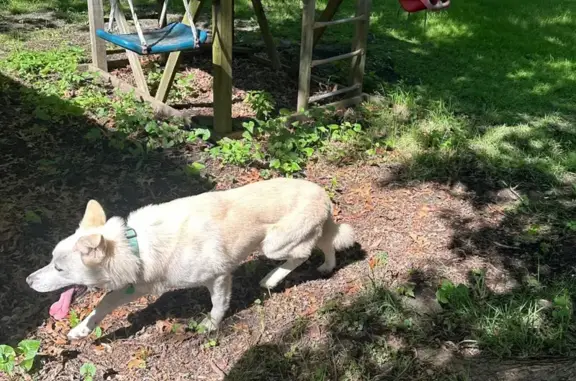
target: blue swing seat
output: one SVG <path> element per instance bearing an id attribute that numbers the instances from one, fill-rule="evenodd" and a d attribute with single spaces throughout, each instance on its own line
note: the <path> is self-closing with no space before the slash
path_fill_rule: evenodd
<path id="1" fill-rule="evenodd" d="M 96 32 L 97 36 L 116 45 L 141 55 L 167 53 L 192 49 L 195 49 L 193 35 L 190 26 L 184 24 L 179 22 L 175 22 L 167 25 L 163 28 L 151 31 L 147 31 L 143 33 L 148 46 L 146 51 L 142 46 L 137 33 L 123 34 L 111 34 L 99 28 Z M 205 43 L 207 39 L 207 32 L 203 30 L 198 30 L 198 38 L 200 43 Z"/>

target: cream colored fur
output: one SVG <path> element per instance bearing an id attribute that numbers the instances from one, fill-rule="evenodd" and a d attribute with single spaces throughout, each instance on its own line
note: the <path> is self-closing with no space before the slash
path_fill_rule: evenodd
<path id="1" fill-rule="evenodd" d="M 354 233 L 351 225 L 335 223 L 332 218 L 332 203 L 323 188 L 309 181 L 293 179 L 273 179 L 247 185 L 231 190 L 210 192 L 161 204 L 146 206 L 131 213 L 126 221 L 118 217 L 113 217 L 106 221 L 104 212 L 97 202 L 91 201 L 87 206 L 85 215 L 77 231 L 57 245 L 50 264 L 30 275 L 27 280 L 31 287 L 41 292 L 53 291 L 67 286 L 78 285 L 104 288 L 110 291 L 90 315 L 69 333 L 69 338 L 76 339 L 87 336 L 105 316 L 119 306 L 149 293 L 159 294 L 171 289 L 205 286 L 209 289 L 212 301 L 210 316 L 201 323 L 209 329 L 216 329 L 227 311 L 231 293 L 231 273 L 253 252 L 258 250 L 270 259 L 287 261 L 267 275 L 261 282 L 262 287 L 274 288 L 293 270 L 308 259 L 313 248 L 317 247 L 323 251 L 325 259 L 319 270 L 325 273 L 332 272 L 336 264 L 335 251 L 344 249 L 354 244 Z M 136 230 L 139 248 L 139 258 L 133 254 L 125 236 L 126 225 Z M 133 295 L 125 292 L 131 283 L 136 287 Z"/>

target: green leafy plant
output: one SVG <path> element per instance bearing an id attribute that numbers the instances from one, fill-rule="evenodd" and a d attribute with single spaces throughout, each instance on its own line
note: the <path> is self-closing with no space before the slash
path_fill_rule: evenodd
<path id="1" fill-rule="evenodd" d="M 265 91 L 248 91 L 244 102 L 250 105 L 252 109 L 256 112 L 256 117 L 259 119 L 268 119 L 275 107 L 275 102 L 271 94 Z"/>
<path id="2" fill-rule="evenodd" d="M 80 370 L 80 374 L 82 378 L 83 381 L 93 381 L 93 379 L 96 375 L 97 370 L 96 366 L 92 363 L 85 363 L 81 366 Z"/>
<path id="3" fill-rule="evenodd" d="M 188 97 L 194 95 L 195 91 L 193 85 L 194 77 L 195 79 L 194 73 L 176 73 L 175 79 L 173 88 L 170 93 L 170 98 L 174 101 L 179 102 L 184 101 Z"/>
<path id="4" fill-rule="evenodd" d="M 562 322 L 569 322 L 571 319 L 573 310 L 572 309 L 572 304 L 571 299 L 569 294 L 565 290 L 565 292 L 553 298 L 553 307 L 552 314 L 555 319 Z"/>
<path id="5" fill-rule="evenodd" d="M 289 111 L 280 109 L 280 115 L 274 118 L 251 121 L 243 124 L 244 130 L 241 139 L 235 140 L 225 138 L 219 141 L 210 151 L 213 157 L 217 157 L 226 163 L 242 165 L 252 162 L 267 163 L 270 169 L 287 174 L 292 174 L 302 171 L 304 164 L 318 152 L 325 152 L 330 145 L 335 143 L 348 144 L 364 134 L 361 126 L 355 123 L 345 122 L 338 124 L 329 124 L 324 121 L 331 116 L 326 111 L 318 109 L 306 110 L 303 120 L 292 120 Z M 342 151 L 349 151 L 343 147 Z"/>
<path id="6" fill-rule="evenodd" d="M 214 157 L 221 159 L 225 163 L 240 165 L 242 165 L 252 161 L 260 160 L 264 157 L 261 152 L 261 144 L 253 138 L 254 130 L 254 121 L 243 123 L 244 130 L 242 137 L 244 139 L 237 140 L 231 139 L 226 137 L 218 141 L 218 145 L 210 149 L 210 154 Z"/>
<path id="7" fill-rule="evenodd" d="M 0 345 L 0 371 L 12 375 L 14 370 L 16 354 L 15 350 L 11 347 L 7 345 Z"/>
<path id="8" fill-rule="evenodd" d="M 22 340 L 15 349 L 7 345 L 0 345 L 0 371 L 12 375 L 17 367 L 28 373 L 33 368 L 34 360 L 40 347 L 40 341 L 36 340 Z"/>
<path id="9" fill-rule="evenodd" d="M 75 310 L 70 310 L 69 315 L 69 323 L 71 328 L 73 328 L 77 326 L 80 322 L 79 316 L 78 315 Z"/>
<path id="10" fill-rule="evenodd" d="M 212 348 L 216 346 L 217 346 L 218 342 L 216 339 L 209 339 L 205 344 L 204 342 L 204 347 L 207 348 Z"/>
<path id="11" fill-rule="evenodd" d="M 444 279 L 436 292 L 436 297 L 438 301 L 443 304 L 455 306 L 456 307 L 466 303 L 470 303 L 470 297 L 469 288 L 462 284 L 455 286 L 451 281 Z"/>
<path id="12" fill-rule="evenodd" d="M 415 297 L 414 291 L 415 287 L 415 283 L 406 283 L 397 287 L 397 291 L 399 295 L 402 295 L 407 296 L 413 298 Z"/>

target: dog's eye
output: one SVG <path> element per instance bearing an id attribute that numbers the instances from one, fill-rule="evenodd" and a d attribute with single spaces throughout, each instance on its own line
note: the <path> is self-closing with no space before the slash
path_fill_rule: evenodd
<path id="1" fill-rule="evenodd" d="M 55 267 L 56 271 L 60 272 L 63 271 L 62 269 L 55 264 L 54 265 L 54 269 Z"/>

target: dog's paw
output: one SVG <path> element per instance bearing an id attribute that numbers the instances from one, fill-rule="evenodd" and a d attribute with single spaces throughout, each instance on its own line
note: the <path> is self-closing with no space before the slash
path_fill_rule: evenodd
<path id="1" fill-rule="evenodd" d="M 260 287 L 271 290 L 275 288 L 278 284 L 280 282 L 272 277 L 266 277 L 260 281 Z"/>
<path id="2" fill-rule="evenodd" d="M 205 331 L 208 332 L 216 331 L 218 328 L 218 327 L 211 319 L 207 318 L 204 318 L 199 325 L 205 328 Z"/>
<path id="3" fill-rule="evenodd" d="M 84 338 L 88 336 L 89 336 L 92 331 L 87 325 L 84 325 L 81 323 L 78 325 L 69 332 L 67 336 L 69 340 L 76 340 Z"/>
<path id="4" fill-rule="evenodd" d="M 317 272 L 318 270 L 321 274 L 325 275 L 329 274 L 333 272 L 335 266 L 331 265 L 327 263 L 323 263 L 322 265 L 317 268 Z"/>

